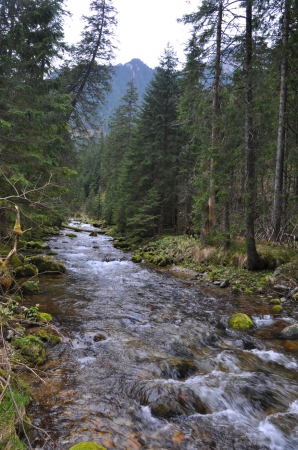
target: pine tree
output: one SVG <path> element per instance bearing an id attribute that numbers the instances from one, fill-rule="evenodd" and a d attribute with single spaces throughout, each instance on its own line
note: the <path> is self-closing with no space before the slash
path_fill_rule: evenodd
<path id="1" fill-rule="evenodd" d="M 106 143 L 102 167 L 102 174 L 106 192 L 104 205 L 105 217 L 108 223 L 116 223 L 121 231 L 123 230 L 126 222 L 125 203 L 124 195 L 122 191 L 122 182 L 121 178 L 122 174 L 124 160 L 129 148 L 136 119 L 138 95 L 133 79 L 128 82 L 126 94 L 122 97 L 120 105 L 115 112 L 112 117 L 109 124 L 110 132 Z"/>

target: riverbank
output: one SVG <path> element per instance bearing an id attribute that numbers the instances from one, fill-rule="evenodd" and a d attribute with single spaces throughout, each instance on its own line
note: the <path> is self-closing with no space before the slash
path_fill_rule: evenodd
<path id="1" fill-rule="evenodd" d="M 39 305 L 34 302 L 34 295 L 39 291 L 39 284 L 38 275 L 48 271 L 52 273 L 61 274 L 65 272 L 65 266 L 50 255 L 51 249 L 42 242 L 29 239 L 20 241 L 16 255 L 14 254 L 0 279 L 0 449 L 5 450 L 21 450 L 31 448 L 28 432 L 32 426 L 31 422 L 26 413 L 26 408 L 31 402 L 31 394 L 28 384 L 23 381 L 22 373 L 30 372 L 33 378 L 40 379 L 40 367 L 46 359 L 47 348 L 57 345 L 61 340 L 59 330 L 51 324 L 52 316 L 39 310 Z M 0 244 L 1 257 L 5 259 L 10 250 L 8 244 Z M 24 298 L 31 298 L 30 306 L 24 306 Z M 57 233 L 57 229 L 51 233 Z"/>
<path id="2" fill-rule="evenodd" d="M 257 249 L 263 264 L 263 270 L 251 272 L 246 269 L 245 241 L 241 239 L 235 240 L 227 252 L 215 246 L 208 246 L 201 251 L 198 239 L 186 236 L 164 236 L 153 239 L 144 243 L 132 241 L 114 233 L 114 244 L 117 248 L 134 251 L 132 260 L 137 263 L 143 261 L 162 267 L 177 273 L 189 273 L 193 282 L 201 283 L 207 286 L 211 286 L 230 291 L 235 294 L 242 294 L 258 296 L 270 299 L 277 299 L 275 303 L 279 304 L 281 308 L 275 308 L 280 313 L 284 310 L 289 314 L 296 308 L 298 299 L 298 249 L 281 246 L 274 246 L 269 243 L 258 244 Z M 107 234 L 113 234 L 113 230 L 107 230 Z"/>

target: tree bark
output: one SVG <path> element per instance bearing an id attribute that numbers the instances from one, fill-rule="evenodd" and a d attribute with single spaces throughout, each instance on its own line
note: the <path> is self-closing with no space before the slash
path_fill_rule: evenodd
<path id="1" fill-rule="evenodd" d="M 246 104 L 245 133 L 245 145 L 246 167 L 246 222 L 246 237 L 247 265 L 249 270 L 257 269 L 259 264 L 259 256 L 256 249 L 254 225 L 254 206 L 256 195 L 255 159 L 255 154 L 253 134 L 253 108 L 252 103 L 253 99 L 252 76 L 253 39 L 252 32 L 252 6 L 253 0 L 246 0 L 246 35 L 245 42 L 246 64 L 246 86 L 245 90 Z"/>
<path id="2" fill-rule="evenodd" d="M 213 88 L 212 118 L 211 145 L 210 172 L 209 192 L 208 209 L 208 218 L 201 230 L 201 248 L 204 248 L 206 243 L 206 236 L 209 232 L 210 228 L 214 225 L 215 221 L 214 211 L 215 201 L 215 159 L 213 154 L 216 145 L 218 126 L 219 100 L 219 92 L 221 69 L 221 54 L 222 32 L 223 8 L 223 3 L 221 0 L 219 4 L 216 37 L 216 51 L 215 68 Z"/>
<path id="3" fill-rule="evenodd" d="M 287 45 L 289 34 L 289 0 L 284 0 L 284 6 L 283 25 L 282 38 L 283 52 L 281 64 L 280 79 L 280 98 L 279 107 L 278 130 L 278 135 L 276 155 L 276 164 L 275 171 L 274 192 L 272 220 L 273 227 L 272 240 L 277 241 L 279 237 L 281 224 L 282 208 L 283 177 L 284 161 L 285 135 L 285 127 L 287 104 L 287 81 L 286 81 L 288 65 L 287 58 Z"/>

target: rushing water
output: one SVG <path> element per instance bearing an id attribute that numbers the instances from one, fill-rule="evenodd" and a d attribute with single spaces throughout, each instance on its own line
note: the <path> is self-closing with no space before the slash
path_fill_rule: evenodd
<path id="1" fill-rule="evenodd" d="M 222 291 L 208 291 L 188 279 L 174 277 L 170 271 L 160 271 L 143 264 L 135 264 L 130 261 L 130 255 L 114 248 L 110 236 L 91 237 L 88 232 L 80 232 L 75 240 L 65 236 L 66 231 L 49 241 L 58 258 L 66 263 L 68 273 L 64 276 L 41 276 L 41 293 L 33 299 L 43 311 L 53 314 L 55 323 L 69 340 L 49 350 L 47 363 L 41 369 L 46 385 L 36 379 L 32 384 L 34 395 L 31 416 L 35 425 L 48 430 L 63 450 L 83 440 L 96 441 L 108 449 L 131 450 L 196 449 L 245 450 L 254 449 L 289 450 L 298 448 L 298 363 L 296 343 L 279 341 L 279 329 L 291 323 L 290 319 L 277 320 L 269 315 L 267 303 L 258 298 L 232 296 Z M 228 315 L 237 311 L 251 314 L 258 327 L 251 333 L 233 332 L 226 327 Z M 57 448 L 37 436 L 33 448 Z"/>

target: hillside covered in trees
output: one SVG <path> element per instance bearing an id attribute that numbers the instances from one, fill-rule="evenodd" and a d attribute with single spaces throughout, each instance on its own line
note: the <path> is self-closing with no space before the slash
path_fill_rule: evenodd
<path id="1" fill-rule="evenodd" d="M 184 67 L 180 67 L 172 47 L 168 45 L 160 59 L 159 66 L 153 71 L 136 59 L 115 69 L 116 74 L 113 81 L 114 34 L 117 22 L 112 0 L 92 0 L 90 16 L 84 17 L 84 27 L 80 42 L 71 48 L 64 42 L 63 19 L 66 13 L 63 0 L 26 0 L 19 2 L 1 1 L 1 55 L 0 92 L 1 232 L 4 237 L 14 213 L 14 204 L 18 205 L 26 223 L 51 224 L 76 211 L 83 211 L 92 217 L 103 220 L 120 232 L 139 239 L 168 233 L 196 235 L 203 249 L 209 242 L 228 248 L 232 239 L 239 236 L 246 239 L 248 269 L 260 268 L 260 260 L 256 248 L 256 239 L 273 242 L 296 239 L 298 182 L 297 169 L 297 38 L 298 10 L 296 1 L 202 1 L 194 12 L 179 19 L 191 28 Z M 120 95 L 121 100 L 110 118 L 108 129 L 102 127 L 101 117 L 109 115 L 117 104 Z M 99 131 L 90 137 L 90 127 Z M 109 103 L 103 105 L 110 90 Z"/>
<path id="2" fill-rule="evenodd" d="M 133 79 L 128 83 L 126 93 L 110 121 L 108 135 L 102 135 L 98 142 L 89 142 L 83 157 L 81 174 L 83 187 L 81 201 L 86 204 L 87 213 L 102 219 L 122 232 L 140 237 L 161 235 L 165 232 L 194 233 L 200 236 L 202 248 L 210 241 L 228 249 L 232 237 L 242 236 L 246 239 L 248 268 L 255 269 L 261 266 L 256 248 L 256 240 L 274 241 L 295 239 L 297 224 L 298 166 L 297 149 L 297 37 L 298 11 L 296 2 L 288 0 L 281 2 L 248 1 L 244 2 L 214 1 L 202 1 L 197 11 L 180 19 L 186 24 L 191 24 L 192 31 L 186 50 L 187 61 L 182 70 L 178 69 L 178 62 L 171 46 L 167 46 L 139 108 Z"/>

